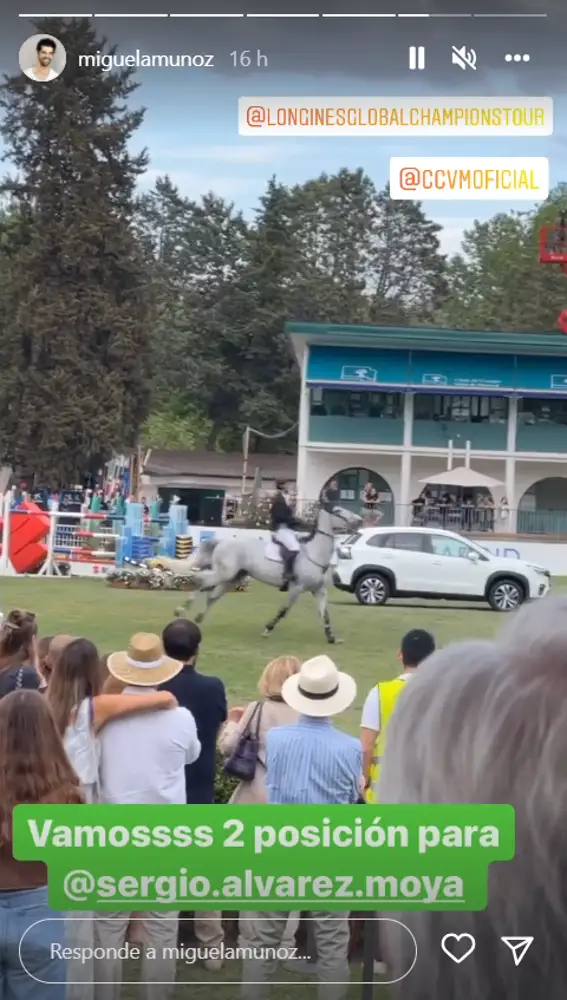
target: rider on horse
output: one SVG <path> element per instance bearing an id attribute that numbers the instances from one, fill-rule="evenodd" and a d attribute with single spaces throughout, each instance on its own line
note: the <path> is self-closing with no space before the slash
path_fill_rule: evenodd
<path id="1" fill-rule="evenodd" d="M 284 578 L 281 590 L 286 591 L 290 583 L 295 582 L 294 567 L 295 561 L 300 549 L 300 545 L 294 530 L 298 523 L 288 497 L 285 481 L 276 481 L 276 487 L 277 491 L 271 504 L 271 527 L 275 540 L 281 549 L 284 563 Z"/>

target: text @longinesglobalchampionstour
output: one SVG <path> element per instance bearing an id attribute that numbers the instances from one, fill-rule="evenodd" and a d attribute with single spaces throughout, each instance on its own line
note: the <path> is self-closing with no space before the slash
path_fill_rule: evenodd
<path id="1" fill-rule="evenodd" d="M 117 68 L 179 68 L 186 69 L 215 68 L 215 58 L 213 54 L 191 53 L 164 54 L 152 53 L 145 53 L 137 48 L 133 53 L 125 54 L 110 54 L 99 51 L 95 54 L 80 54 L 78 58 L 79 66 L 86 68 L 99 68 L 106 73 Z"/>

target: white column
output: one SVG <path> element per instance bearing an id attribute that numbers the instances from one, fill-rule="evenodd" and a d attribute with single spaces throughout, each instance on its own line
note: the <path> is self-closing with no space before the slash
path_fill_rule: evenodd
<path id="1" fill-rule="evenodd" d="M 516 397 L 512 397 L 509 401 L 507 437 L 507 450 L 505 482 L 506 495 L 510 509 L 508 517 L 508 530 L 511 534 L 516 532 L 517 524 L 517 507 L 520 498 L 516 496 L 516 483 L 515 479 L 516 463 L 516 441 L 518 406 L 518 401 Z"/>
<path id="2" fill-rule="evenodd" d="M 396 507 L 396 523 L 400 525 L 409 524 L 409 515 L 411 499 L 412 440 L 414 405 L 414 394 L 409 392 L 404 395 L 404 429 L 401 459 L 400 482 L 400 493 Z"/>
<path id="3" fill-rule="evenodd" d="M 514 397 L 509 398 L 508 422 L 507 433 L 507 444 L 506 449 L 508 453 L 515 455 L 516 449 L 516 431 L 517 425 L 518 403 L 517 399 Z M 509 502 L 512 504 L 512 498 L 508 497 Z"/>
<path id="4" fill-rule="evenodd" d="M 307 445 L 309 438 L 310 391 L 306 384 L 308 357 L 309 349 L 306 347 L 301 366 L 301 381 L 298 428 L 298 446 L 297 479 L 296 486 L 298 501 L 301 502 L 312 499 L 306 495 L 307 483 L 307 464 L 308 458 Z"/>

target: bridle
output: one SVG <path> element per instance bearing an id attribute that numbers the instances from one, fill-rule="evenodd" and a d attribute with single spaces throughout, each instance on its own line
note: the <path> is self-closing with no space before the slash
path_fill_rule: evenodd
<path id="1" fill-rule="evenodd" d="M 339 508 L 334 507 L 331 509 L 325 508 L 322 504 L 319 509 L 319 512 L 324 509 L 332 516 L 343 522 L 348 528 L 348 523 L 347 519 L 343 514 L 339 513 Z M 327 565 L 323 565 L 316 562 L 306 551 L 306 555 L 310 562 L 325 573 L 327 572 L 331 564 L 331 560 Z M 326 532 L 317 527 L 314 533 L 335 540 L 335 534 Z"/>

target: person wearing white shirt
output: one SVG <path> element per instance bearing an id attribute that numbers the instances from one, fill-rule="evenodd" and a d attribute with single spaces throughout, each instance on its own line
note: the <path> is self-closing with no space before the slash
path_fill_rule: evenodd
<path id="1" fill-rule="evenodd" d="M 185 767 L 198 759 L 201 749 L 194 717 L 188 709 L 178 707 L 167 712 L 153 711 L 111 721 L 99 733 L 100 759 L 100 802 L 108 804 L 186 805 Z M 181 672 L 183 664 L 166 656 L 160 638 L 155 635 L 140 633 L 132 637 L 128 651 L 112 654 L 107 661 L 108 672 L 123 686 L 124 693 L 135 695 L 155 689 Z M 96 943 L 109 957 L 98 962 L 95 1000 L 118 1000 L 121 990 L 121 960 L 112 958 L 113 950 L 123 947 L 133 912 L 102 914 L 95 923 Z M 144 912 L 144 936 L 146 946 L 155 948 L 155 955 L 174 954 L 177 942 L 179 912 Z M 176 959 L 161 958 L 142 962 L 141 981 L 145 1000 L 161 1000 L 174 989 Z"/>
<path id="2" fill-rule="evenodd" d="M 61 74 L 53 69 L 52 63 L 56 50 L 57 46 L 55 41 L 48 36 L 39 40 L 36 47 L 37 56 L 35 65 L 25 70 L 25 75 L 30 79 L 37 82 L 48 82 L 57 78 Z"/>

